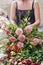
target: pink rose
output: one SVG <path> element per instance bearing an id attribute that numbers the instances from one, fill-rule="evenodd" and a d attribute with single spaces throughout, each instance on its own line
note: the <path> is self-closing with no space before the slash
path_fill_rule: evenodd
<path id="1" fill-rule="evenodd" d="M 22 42 L 18 42 L 17 44 L 18 48 L 22 48 L 24 45 Z"/>
<path id="2" fill-rule="evenodd" d="M 17 28 L 16 32 L 14 32 L 18 35 L 20 35 L 24 32 L 23 31 L 21 28 Z"/>
<path id="3" fill-rule="evenodd" d="M 0 58 L 0 62 L 1 62 L 5 59 L 4 56 Z"/>
<path id="4" fill-rule="evenodd" d="M 4 25 L 2 24 L 4 23 L 0 22 L 0 26 Z"/>
<path id="5" fill-rule="evenodd" d="M 32 29 L 32 27 L 28 25 L 28 27 L 27 25 L 25 29 L 27 33 L 31 33 Z"/>
<path id="6" fill-rule="evenodd" d="M 18 59 L 17 62 L 20 63 L 21 61 L 21 59 Z"/>
<path id="7" fill-rule="evenodd" d="M 13 46 L 9 46 L 7 49 L 7 51 L 9 51 L 13 49 Z"/>
<path id="8" fill-rule="evenodd" d="M 10 54 L 8 54 L 8 58 L 11 58 L 13 56 Z"/>
<path id="9" fill-rule="evenodd" d="M 31 63 L 31 65 L 35 65 L 35 63 Z"/>
<path id="10" fill-rule="evenodd" d="M 38 62 L 34 62 L 36 63 L 31 63 L 31 65 L 40 65 L 40 63 Z"/>
<path id="11" fill-rule="evenodd" d="M 12 36 L 11 38 L 10 36 L 10 41 L 13 42 L 17 41 L 16 40 L 16 38 Z"/>
<path id="12" fill-rule="evenodd" d="M 18 38 L 18 40 L 22 42 L 25 41 L 25 35 L 19 35 Z"/>
<path id="13" fill-rule="evenodd" d="M 39 62 L 35 62 L 35 65 L 40 65 L 40 63 Z"/>
<path id="14" fill-rule="evenodd" d="M 10 35 L 11 31 L 9 30 L 7 30 L 5 31 L 7 35 Z"/>
<path id="15" fill-rule="evenodd" d="M 1 27 L 2 30 L 5 30 L 5 26 L 4 23 Z"/>
<path id="16" fill-rule="evenodd" d="M 15 44 L 13 48 L 17 53 L 19 51 L 19 47 L 16 45 Z"/>
<path id="17" fill-rule="evenodd" d="M 3 42 L 5 46 L 9 41 L 8 39 L 4 39 Z"/>
<path id="18" fill-rule="evenodd" d="M 31 65 L 32 61 L 31 59 L 27 59 L 26 61 L 29 65 L 30 63 Z"/>
<path id="19" fill-rule="evenodd" d="M 35 38 L 33 40 L 34 43 L 39 44 L 41 43 L 41 39 Z"/>
<path id="20" fill-rule="evenodd" d="M 26 61 L 22 61 L 22 65 L 27 65 L 27 62 Z"/>

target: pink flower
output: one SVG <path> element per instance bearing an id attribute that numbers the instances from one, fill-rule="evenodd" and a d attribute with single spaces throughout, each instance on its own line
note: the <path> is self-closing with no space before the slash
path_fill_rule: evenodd
<path id="1" fill-rule="evenodd" d="M 10 41 L 13 42 L 17 41 L 16 40 L 16 38 L 12 36 L 11 38 L 10 36 Z"/>
<path id="2" fill-rule="evenodd" d="M 10 30 L 6 30 L 6 34 L 9 35 L 10 35 L 11 31 Z"/>
<path id="3" fill-rule="evenodd" d="M 31 64 L 32 62 L 32 60 L 30 59 L 28 59 L 26 60 L 28 64 Z"/>
<path id="4" fill-rule="evenodd" d="M 20 35 L 24 32 L 23 31 L 21 28 L 17 28 L 16 32 L 14 32 L 18 35 Z"/>
<path id="5" fill-rule="evenodd" d="M 22 65 L 26 65 L 28 63 L 26 61 L 22 61 Z"/>
<path id="6" fill-rule="evenodd" d="M 41 43 L 41 39 L 35 38 L 33 40 L 34 43 L 39 44 Z"/>
<path id="7" fill-rule="evenodd" d="M 9 51 L 13 49 L 13 46 L 9 46 L 7 49 L 7 51 Z"/>
<path id="8" fill-rule="evenodd" d="M 5 58 L 3 56 L 1 59 L 0 57 L 0 62 L 2 62 Z"/>
<path id="9" fill-rule="evenodd" d="M 25 41 L 25 35 L 19 35 L 18 38 L 18 40 L 22 42 Z"/>
<path id="10" fill-rule="evenodd" d="M 35 62 L 35 65 L 40 65 L 40 63 L 39 62 Z"/>
<path id="11" fill-rule="evenodd" d="M 17 52 L 19 51 L 19 47 L 16 45 L 12 48 Z"/>
<path id="12" fill-rule="evenodd" d="M 18 59 L 17 62 L 20 63 L 21 61 L 21 59 Z"/>
<path id="13" fill-rule="evenodd" d="M 25 45 L 21 42 L 18 42 L 17 45 L 20 49 L 21 48 Z"/>
<path id="14" fill-rule="evenodd" d="M 35 65 L 35 63 L 31 63 L 31 65 Z"/>
<path id="15" fill-rule="evenodd" d="M 2 30 L 5 30 L 5 26 L 4 23 L 1 27 Z"/>
<path id="16" fill-rule="evenodd" d="M 27 25 L 25 29 L 27 33 L 31 33 L 32 29 L 32 27 L 28 25 L 28 27 Z"/>
<path id="17" fill-rule="evenodd" d="M 0 22 L 0 26 L 4 25 L 2 24 L 4 23 Z"/>
<path id="18" fill-rule="evenodd" d="M 10 41 L 8 39 L 4 39 L 3 42 L 5 45 Z"/>
<path id="19" fill-rule="evenodd" d="M 40 65 L 40 63 L 38 62 L 34 62 L 36 63 L 31 63 L 31 65 Z"/>
<path id="20" fill-rule="evenodd" d="M 0 61 L 1 62 L 2 62 L 1 58 Z"/>
<path id="21" fill-rule="evenodd" d="M 10 54 L 8 54 L 8 58 L 11 58 L 13 56 Z"/>

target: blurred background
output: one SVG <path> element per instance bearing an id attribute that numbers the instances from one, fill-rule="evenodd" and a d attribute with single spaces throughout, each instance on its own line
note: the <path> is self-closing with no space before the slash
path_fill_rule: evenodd
<path id="1" fill-rule="evenodd" d="M 4 9 L 4 10 L 8 15 L 9 17 L 10 15 L 10 10 L 11 4 L 13 0 L 0 0 L 0 8 Z M 43 0 L 38 0 L 40 6 L 40 10 L 41 22 L 40 26 L 43 27 Z"/>

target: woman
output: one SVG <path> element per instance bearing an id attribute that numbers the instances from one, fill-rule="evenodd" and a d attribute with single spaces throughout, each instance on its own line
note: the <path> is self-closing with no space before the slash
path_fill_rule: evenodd
<path id="1" fill-rule="evenodd" d="M 31 24 L 31 26 L 37 26 L 35 27 L 39 26 L 40 22 L 40 10 L 38 2 L 35 0 L 16 0 L 12 3 L 11 7 L 10 20 L 11 20 L 13 24 L 15 21 L 18 25 L 19 23 L 21 18 L 22 21 L 26 15 L 28 20 L 29 19 L 28 22 L 32 23 Z M 28 11 L 30 11 L 29 15 L 28 16 Z M 30 19 L 28 18 L 30 17 Z"/>

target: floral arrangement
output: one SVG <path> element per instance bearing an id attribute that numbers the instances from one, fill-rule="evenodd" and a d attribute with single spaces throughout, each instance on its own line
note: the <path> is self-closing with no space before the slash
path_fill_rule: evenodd
<path id="1" fill-rule="evenodd" d="M 5 32 L 5 34 L 8 36 L 2 40 L 4 42 L 2 42 L 6 48 L 4 53 L 7 54 L 7 57 L 3 59 L 5 60 L 2 59 L 2 60 L 4 63 L 4 65 L 40 65 L 41 63 L 42 61 L 43 63 L 43 32 L 39 32 L 36 27 L 33 27 L 29 25 L 24 26 L 25 23 L 22 24 L 24 25 L 20 27 L 15 24 L 10 23 L 10 24 L 5 27 L 1 28 L 3 27 L 0 28 Z"/>

